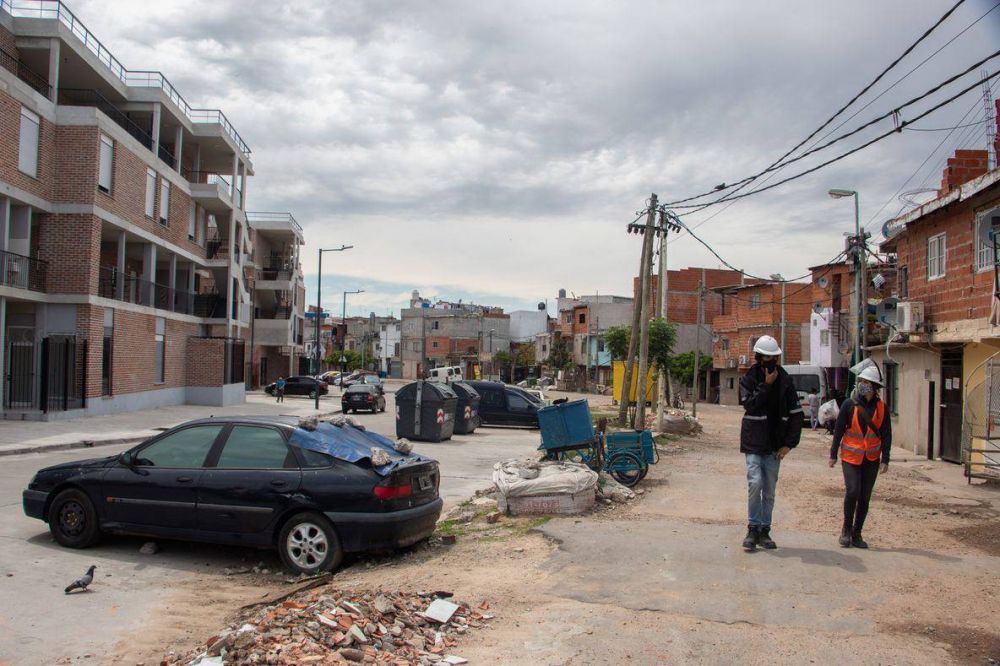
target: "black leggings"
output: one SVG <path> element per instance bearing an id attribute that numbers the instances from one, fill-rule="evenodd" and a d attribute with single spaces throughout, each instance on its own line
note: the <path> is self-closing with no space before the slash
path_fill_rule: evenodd
<path id="1" fill-rule="evenodd" d="M 871 461 L 865 458 L 860 465 L 855 465 L 842 461 L 842 465 L 846 491 L 844 501 L 844 527 L 856 534 L 861 532 L 868 512 L 872 492 L 878 475 L 880 460 Z"/>

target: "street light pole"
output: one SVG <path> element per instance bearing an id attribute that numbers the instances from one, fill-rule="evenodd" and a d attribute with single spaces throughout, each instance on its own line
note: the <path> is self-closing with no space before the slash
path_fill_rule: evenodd
<path id="1" fill-rule="evenodd" d="M 339 252 L 351 249 L 355 246 L 342 245 L 340 248 L 318 249 L 317 297 L 316 324 L 316 334 L 313 352 L 315 365 L 313 366 L 314 376 L 321 369 L 320 344 L 322 313 L 321 297 L 322 281 L 322 258 L 324 252 Z M 315 409 L 319 410 L 319 391 L 317 386 L 315 393 Z"/>
<path id="2" fill-rule="evenodd" d="M 859 195 L 857 191 L 842 189 L 831 189 L 828 194 L 834 198 L 853 196 L 855 207 L 855 232 L 854 245 L 855 269 L 854 308 L 856 320 L 854 334 L 854 351 L 852 355 L 852 366 L 860 362 L 863 358 L 865 341 L 864 328 L 867 315 L 867 280 L 866 276 L 867 260 L 865 252 L 865 245 L 860 225 L 859 204 Z"/>
<path id="3" fill-rule="evenodd" d="M 346 315 L 346 298 L 348 294 L 355 294 L 364 293 L 364 290 L 343 291 L 342 318 L 342 324 L 344 327 L 344 334 L 341 338 L 340 346 L 341 352 L 341 359 L 340 363 L 341 367 L 341 374 L 339 380 L 341 388 L 343 388 L 343 383 L 344 375 L 346 372 L 346 357 L 344 353 L 347 332 Z"/>

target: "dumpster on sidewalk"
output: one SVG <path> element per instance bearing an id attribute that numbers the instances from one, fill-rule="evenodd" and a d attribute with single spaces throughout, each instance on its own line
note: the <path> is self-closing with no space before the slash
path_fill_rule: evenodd
<path id="1" fill-rule="evenodd" d="M 480 403 L 481 397 L 471 385 L 461 381 L 456 381 L 448 384 L 456 394 L 458 399 L 455 414 L 454 434 L 472 434 L 481 423 L 481 418 L 479 414 Z"/>
<path id="2" fill-rule="evenodd" d="M 448 384 L 420 380 L 403 386 L 396 393 L 396 436 L 413 440 L 437 442 L 451 438 L 455 428 L 455 414 L 458 397 Z"/>

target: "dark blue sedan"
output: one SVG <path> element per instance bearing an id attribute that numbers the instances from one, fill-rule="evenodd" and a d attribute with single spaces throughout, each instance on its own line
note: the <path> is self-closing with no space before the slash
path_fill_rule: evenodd
<path id="1" fill-rule="evenodd" d="M 324 423 L 317 429 L 303 428 L 295 417 L 236 417 L 195 420 L 171 429 L 119 455 L 61 464 L 40 470 L 23 493 L 24 514 L 47 522 L 54 538 L 66 547 L 83 548 L 96 544 L 102 533 L 121 533 L 255 547 L 276 547 L 286 567 L 307 574 L 336 569 L 346 552 L 391 549 L 410 545 L 431 536 L 442 508 L 438 462 L 413 454 L 397 454 L 388 439 L 349 425 L 339 427 Z M 381 449 L 387 456 L 378 455 L 373 465 L 374 449 Z"/>

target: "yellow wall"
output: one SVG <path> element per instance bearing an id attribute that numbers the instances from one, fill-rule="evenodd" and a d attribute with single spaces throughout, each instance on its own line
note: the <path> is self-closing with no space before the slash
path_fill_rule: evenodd
<path id="1" fill-rule="evenodd" d="M 613 365 L 613 396 L 617 402 L 621 395 L 624 378 L 624 367 L 625 365 L 623 361 L 615 361 Z M 653 369 L 649 367 L 646 388 L 646 401 L 651 403 L 653 395 L 655 384 Z M 638 380 L 638 368 L 636 367 L 633 372 L 629 398 L 631 402 L 635 402 Z"/>
<path id="2" fill-rule="evenodd" d="M 969 343 L 964 346 L 963 352 L 963 380 L 964 384 L 963 401 L 973 400 L 983 404 L 974 405 L 977 411 L 985 416 L 984 389 L 975 390 L 985 382 L 987 361 L 994 354 L 1000 352 L 1000 340 L 986 340 L 981 343 Z M 970 461 L 973 473 L 981 473 L 985 471 L 982 466 L 984 459 L 983 453 L 972 453 Z M 996 439 L 992 444 L 980 438 L 972 438 L 971 449 L 997 448 Z M 1000 363 L 1000 354 L 994 360 Z M 1000 438 L 1000 431 L 996 434 Z"/>

